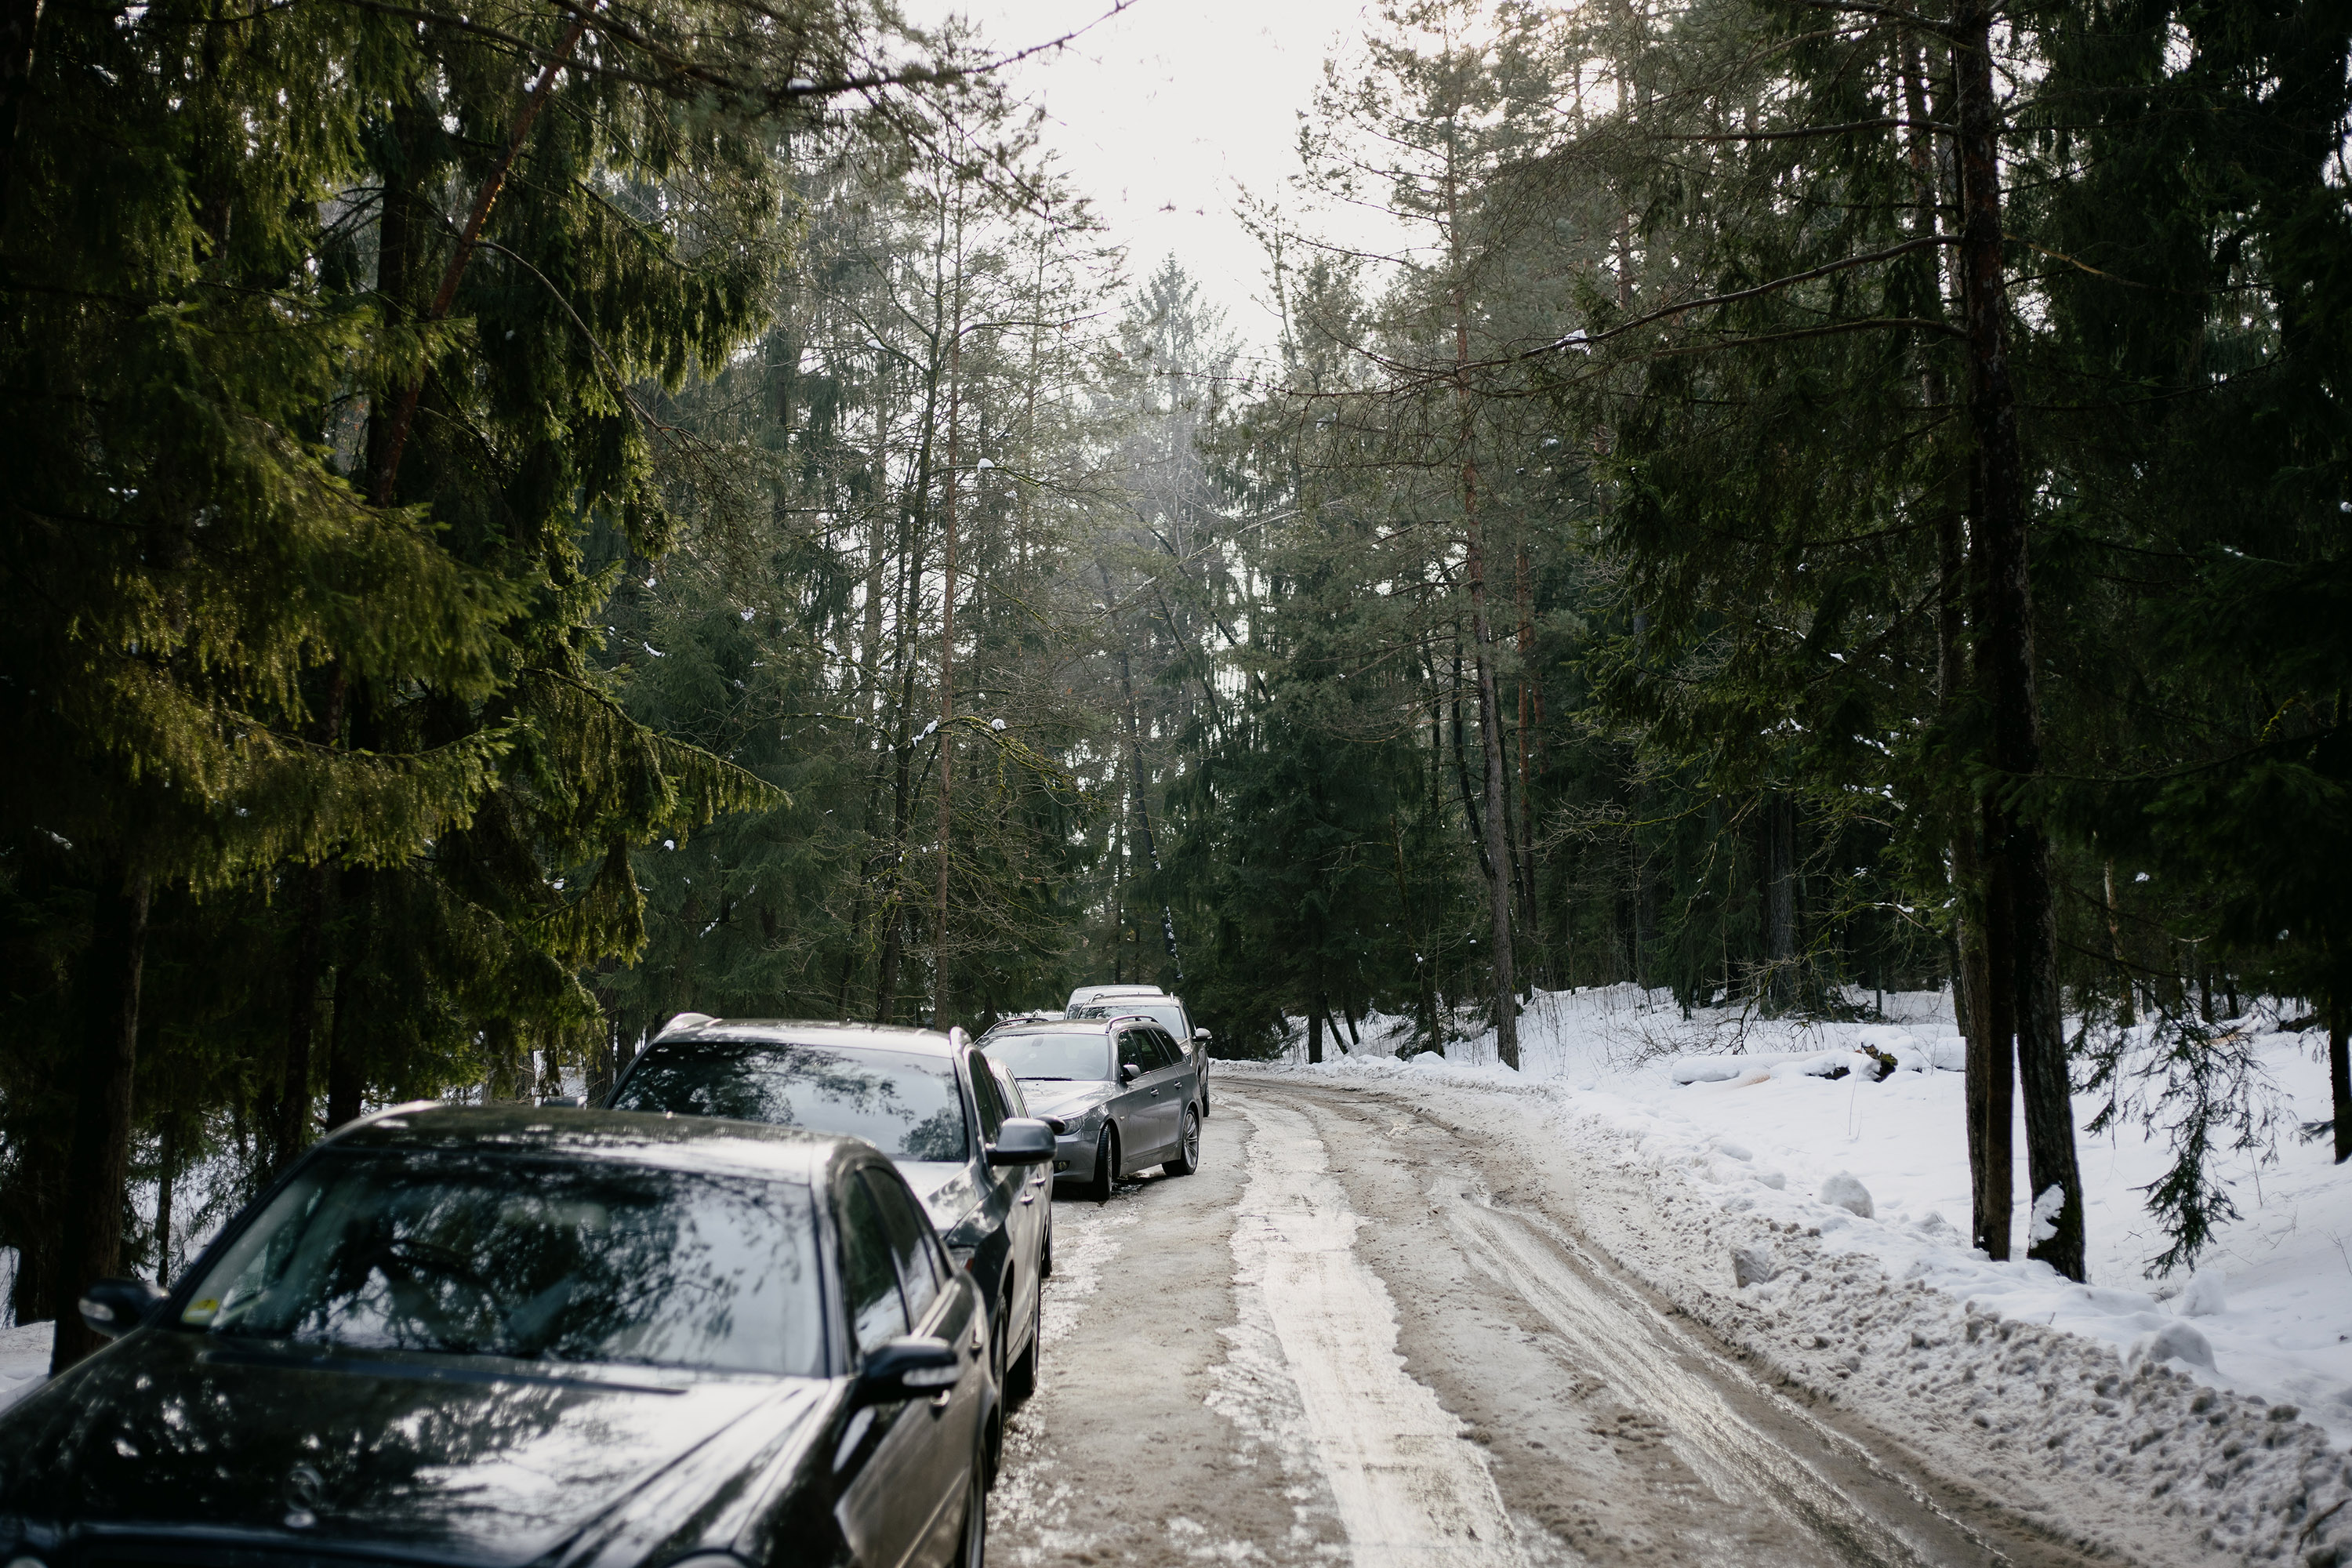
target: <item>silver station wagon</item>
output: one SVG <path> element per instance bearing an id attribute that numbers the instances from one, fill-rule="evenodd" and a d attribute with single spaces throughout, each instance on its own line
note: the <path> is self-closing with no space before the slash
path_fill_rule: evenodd
<path id="1" fill-rule="evenodd" d="M 1203 1090 L 1200 1066 L 1159 1021 L 1148 1016 L 1128 1015 L 1108 1017 L 1019 1023 L 1000 1027 L 982 1041 L 982 1052 L 1008 1068 L 1019 1082 L 1031 1115 L 1045 1119 L 1057 1131 L 1053 1173 L 1098 1201 L 1107 1201 L 1116 1182 L 1160 1163 L 1170 1175 L 1190 1175 L 1199 1167 Z"/>

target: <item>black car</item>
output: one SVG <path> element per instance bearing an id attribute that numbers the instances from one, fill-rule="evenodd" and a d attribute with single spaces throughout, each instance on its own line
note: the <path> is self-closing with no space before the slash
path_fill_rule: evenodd
<path id="1" fill-rule="evenodd" d="M 626 1069 L 606 1102 L 617 1109 L 757 1121 L 866 1139 L 891 1157 L 921 1200 L 957 1265 L 968 1270 L 989 1303 L 1003 1387 L 1016 1401 L 1034 1388 L 1040 1356 L 1041 1283 L 1050 1258 L 1052 1130 L 1046 1122 L 1015 1115 L 963 1032 L 858 1024 L 719 1019 L 688 1013 L 674 1019 Z"/>
<path id="2" fill-rule="evenodd" d="M 101 1281 L 82 1302 L 87 1321 L 122 1336 L 0 1416 L 0 1562 L 84 1568 L 104 1564 L 616 1565 L 861 1564 L 979 1568 L 984 1549 L 986 1482 L 1002 1420 L 982 1297 L 950 1259 L 893 1165 L 863 1142 L 756 1125 L 594 1111 L 425 1106 L 386 1111 L 318 1145 L 226 1228 L 167 1298 L 133 1280 Z"/>

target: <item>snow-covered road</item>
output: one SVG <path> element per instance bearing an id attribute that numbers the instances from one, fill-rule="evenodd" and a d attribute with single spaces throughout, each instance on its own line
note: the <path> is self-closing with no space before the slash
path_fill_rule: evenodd
<path id="1" fill-rule="evenodd" d="M 2064 1537 L 1925 1467 L 1908 1446 L 1842 1413 L 1807 1407 L 1750 1373 L 1735 1350 L 1618 1267 L 1586 1234 L 1579 1209 L 1591 1173 L 1527 1162 L 1518 1141 L 1390 1095 L 1232 1076 L 1223 1079 L 1201 1174 L 1127 1186 L 1107 1205 L 1060 1204 L 1044 1387 L 1014 1420 L 994 1512 L 993 1556 L 1008 1563 L 1212 1562 L 1381 1565 L 1666 1562 L 1731 1566 L 2088 1562 Z M 1641 1196 L 1609 1184 L 1616 1220 Z"/>

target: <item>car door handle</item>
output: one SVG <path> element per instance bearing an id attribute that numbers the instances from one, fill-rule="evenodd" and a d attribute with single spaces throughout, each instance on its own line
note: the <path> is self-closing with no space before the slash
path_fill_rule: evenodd
<path id="1" fill-rule="evenodd" d="M 1034 1205 L 1036 1195 L 1034 1190 L 1024 1194 L 1019 1200 L 1023 1205 Z"/>

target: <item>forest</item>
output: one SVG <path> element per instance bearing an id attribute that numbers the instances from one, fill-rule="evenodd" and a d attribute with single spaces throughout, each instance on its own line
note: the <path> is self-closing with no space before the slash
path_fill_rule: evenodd
<path id="1" fill-rule="evenodd" d="M 2026 1205 L 2032 1257 L 2084 1274 L 2073 1089 L 2167 1132 L 2178 1163 L 2147 1199 L 2183 1261 L 2231 1208 L 2210 1156 L 2306 1135 L 2352 1155 L 2352 8 L 2316 0 L 1401 0 L 1368 9 L 1250 206 L 1277 341 L 1246 343 L 1174 258 L 1122 255 L 1003 68 L 1042 40 L 912 26 L 879 0 L 6 0 L 0 24 L 0 1232 L 12 1321 L 58 1319 L 60 1365 L 91 1348 L 70 1303 L 99 1275 L 173 1276 L 208 1231 L 328 1129 L 402 1100 L 594 1093 L 676 1012 L 982 1027 L 1093 980 L 1180 988 L 1225 1057 L 1339 1048 L 1370 1013 L 1413 1016 L 1421 1046 L 1490 1032 L 1507 1065 L 1530 990 L 1638 984 L 1692 1009 L 1851 1017 L 1881 991 L 1950 989 L 1967 1042 L 1975 1240 L 1998 1258 Z M 2266 1001 L 2332 1055 L 2334 1123 L 2278 1126 L 2237 1022 Z M 1339 242 L 1319 218 L 1352 206 L 1402 237 L 1385 253 Z M 2011 1106 L 2021 1102 L 2031 1192 L 2011 1191 Z"/>

